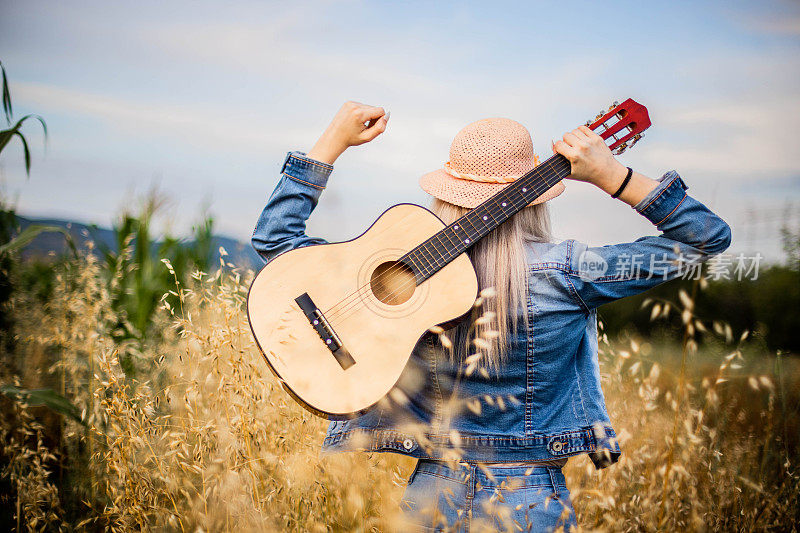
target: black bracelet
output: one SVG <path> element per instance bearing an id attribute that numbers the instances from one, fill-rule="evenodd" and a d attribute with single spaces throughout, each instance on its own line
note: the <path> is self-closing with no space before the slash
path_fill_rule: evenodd
<path id="1" fill-rule="evenodd" d="M 618 198 L 625 188 L 629 182 L 632 176 L 633 171 L 631 167 L 627 167 L 627 173 L 625 178 L 618 190 L 610 198 Z"/>

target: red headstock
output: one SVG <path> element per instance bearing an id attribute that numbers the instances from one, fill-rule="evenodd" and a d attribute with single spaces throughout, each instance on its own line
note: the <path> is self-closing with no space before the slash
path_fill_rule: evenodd
<path id="1" fill-rule="evenodd" d="M 585 124 L 607 141 L 611 140 L 609 146 L 618 156 L 626 149 L 631 147 L 643 137 L 643 131 L 650 127 L 651 123 L 646 107 L 629 98 L 621 104 L 614 102 L 607 112 L 602 112 L 595 117 L 594 121 L 589 121 Z"/>

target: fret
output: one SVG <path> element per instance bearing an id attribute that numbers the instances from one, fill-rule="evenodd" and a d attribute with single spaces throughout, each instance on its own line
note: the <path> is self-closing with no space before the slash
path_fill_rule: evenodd
<path id="1" fill-rule="evenodd" d="M 435 248 L 432 250 L 428 248 L 429 244 L 432 248 L 434 246 L 426 241 L 419 247 L 415 251 L 428 271 L 435 272 L 439 267 L 445 265 L 437 260 L 441 258 L 441 254 L 436 251 Z"/>
<path id="2" fill-rule="evenodd" d="M 491 197 L 487 202 L 483 204 L 484 206 L 484 213 L 486 214 L 481 215 L 481 219 L 485 222 L 488 222 L 491 217 L 493 225 L 496 227 L 505 220 L 498 221 L 495 217 L 491 204 Z"/>
<path id="3" fill-rule="evenodd" d="M 473 232 L 472 234 L 467 233 L 466 238 L 462 240 L 459 246 L 463 243 L 465 245 L 470 245 L 475 238 L 476 238 L 478 234 L 478 230 L 468 213 L 460 219 L 458 219 L 462 221 L 462 225 L 466 228 L 465 224 L 469 224 L 472 228 Z"/>
<path id="4" fill-rule="evenodd" d="M 415 253 L 409 253 L 402 262 L 408 266 L 412 268 L 412 270 L 415 274 L 415 277 L 424 279 L 431 273 L 429 268 L 424 264 L 418 261 Z"/>
<path id="5" fill-rule="evenodd" d="M 433 242 L 436 244 L 441 245 L 442 249 L 440 253 L 443 260 L 441 262 L 443 266 L 449 262 L 448 255 L 449 257 L 449 251 L 453 249 L 454 245 L 448 241 L 446 242 L 442 239 L 443 233 L 441 230 L 428 240 L 435 239 Z M 436 246 L 437 251 L 440 250 Z M 436 262 L 439 262 L 438 257 Z"/>
<path id="6" fill-rule="evenodd" d="M 418 285 L 430 277 L 481 239 L 560 181 L 570 173 L 570 162 L 563 156 L 556 154 L 494 195 L 450 225 L 438 232 L 400 259 L 412 265 Z"/>
<path id="7" fill-rule="evenodd" d="M 419 249 L 421 257 L 424 261 L 428 262 L 432 265 L 436 263 L 435 256 L 436 255 L 427 249 L 427 242 L 420 246 Z M 428 257 L 426 259 L 425 254 L 427 252 Z"/>
<path id="8" fill-rule="evenodd" d="M 500 200 L 493 197 L 487 201 L 493 203 L 492 210 L 497 213 L 497 217 L 492 213 L 492 217 L 497 226 L 498 225 L 501 224 L 510 218 L 510 216 L 506 210 L 507 202 L 502 202 L 502 206 Z"/>
<path id="9" fill-rule="evenodd" d="M 434 256 L 438 262 L 438 257 L 445 255 L 449 249 L 441 240 L 437 232 L 433 237 L 429 238 L 426 242 L 428 242 L 435 252 Z"/>
<path id="10" fill-rule="evenodd" d="M 408 254 L 408 258 L 415 264 L 414 270 L 417 278 L 423 280 L 439 270 L 445 263 L 441 261 L 441 255 L 428 249 L 428 243 L 426 242 Z"/>
<path id="11" fill-rule="evenodd" d="M 457 246 L 458 241 L 457 237 L 454 242 L 450 237 L 451 232 L 439 231 L 441 232 L 438 232 L 448 238 L 447 239 L 451 247 Z"/>
<path id="12" fill-rule="evenodd" d="M 445 229 L 454 235 L 456 242 L 462 241 L 467 237 L 467 233 L 463 226 L 457 223 L 456 223 L 451 226 Z"/>

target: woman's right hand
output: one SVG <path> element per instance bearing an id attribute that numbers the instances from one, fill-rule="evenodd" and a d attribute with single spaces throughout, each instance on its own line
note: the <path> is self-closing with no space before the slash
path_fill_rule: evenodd
<path id="1" fill-rule="evenodd" d="M 350 101 L 342 105 L 330 124 L 314 146 L 308 153 L 308 157 L 331 165 L 348 147 L 360 145 L 371 141 L 385 131 L 389 116 L 383 108 Z"/>
<path id="2" fill-rule="evenodd" d="M 568 159 L 571 165 L 570 179 L 592 183 L 610 195 L 614 194 L 622 185 L 629 169 L 615 159 L 611 151 L 602 138 L 586 126 L 581 126 L 571 132 L 566 133 L 560 141 L 553 143 L 553 151 L 562 155 Z M 659 183 L 637 172 L 632 172 L 631 178 L 618 197 L 622 201 L 632 206 L 636 205 L 650 193 Z"/>
<path id="3" fill-rule="evenodd" d="M 570 179 L 592 183 L 602 188 L 605 182 L 614 182 L 621 181 L 627 173 L 627 168 L 615 159 L 611 151 L 602 138 L 586 126 L 582 126 L 564 134 L 563 139 L 553 144 L 553 151 L 562 155 L 570 161 L 571 169 Z"/>

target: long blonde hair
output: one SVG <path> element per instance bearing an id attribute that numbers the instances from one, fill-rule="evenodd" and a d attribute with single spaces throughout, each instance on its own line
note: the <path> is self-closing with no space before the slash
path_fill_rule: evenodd
<path id="1" fill-rule="evenodd" d="M 482 352 L 487 356 L 488 367 L 497 370 L 506 356 L 510 338 L 520 325 L 518 309 L 527 303 L 526 242 L 549 242 L 551 238 L 550 217 L 546 202 L 524 208 L 480 241 L 467 252 L 477 273 L 481 305 L 474 307 L 470 317 L 460 322 L 448 336 L 453 343 L 452 353 L 464 359 L 471 353 Z M 468 212 L 468 209 L 435 198 L 430 209 L 446 223 L 450 224 Z M 522 313 L 524 325 L 527 328 L 527 313 Z"/>

